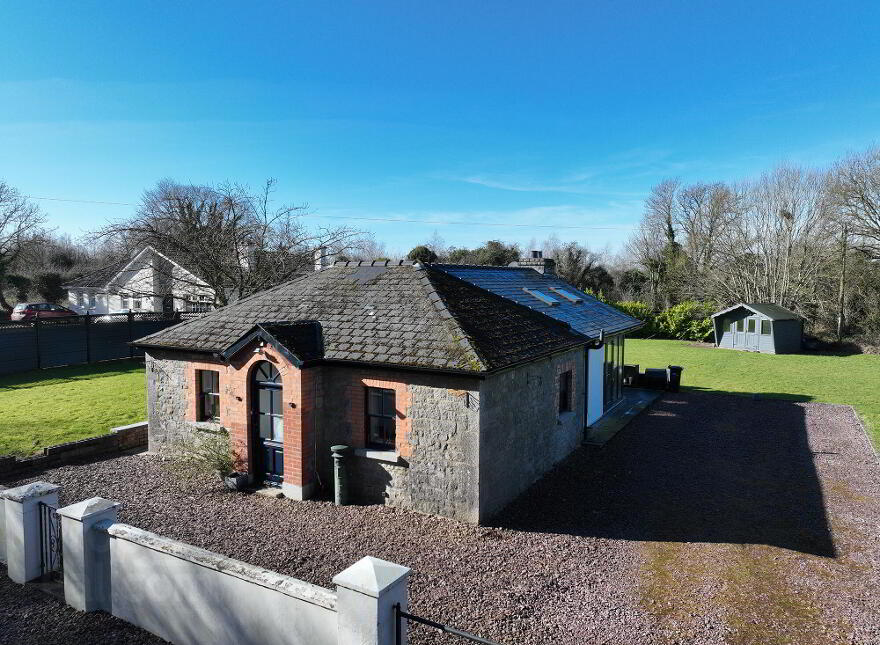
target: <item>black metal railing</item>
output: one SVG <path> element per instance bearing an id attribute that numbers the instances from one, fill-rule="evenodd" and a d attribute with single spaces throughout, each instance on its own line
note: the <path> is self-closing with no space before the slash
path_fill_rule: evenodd
<path id="1" fill-rule="evenodd" d="M 57 513 L 57 509 L 43 502 L 38 503 L 40 526 L 40 533 L 41 579 L 46 580 L 58 579 L 62 577 L 63 567 L 63 545 L 61 527 L 61 519 Z"/>
<path id="2" fill-rule="evenodd" d="M 442 632 L 465 639 L 472 642 L 480 643 L 484 645 L 500 645 L 499 643 L 483 638 L 471 633 L 451 627 L 447 625 L 411 614 L 401 609 L 400 603 L 396 603 L 393 607 L 395 626 L 395 645 L 402 645 L 402 630 L 403 620 L 413 621 L 439 630 Z"/>

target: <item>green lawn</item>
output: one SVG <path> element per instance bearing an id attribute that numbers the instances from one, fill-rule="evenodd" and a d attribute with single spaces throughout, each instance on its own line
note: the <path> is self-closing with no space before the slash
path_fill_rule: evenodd
<path id="1" fill-rule="evenodd" d="M 760 393 L 767 396 L 797 400 L 848 404 L 853 405 L 862 417 L 875 445 L 880 449 L 880 355 L 853 355 L 843 356 L 813 353 L 807 354 L 771 355 L 715 348 L 683 341 L 627 339 L 625 347 L 625 362 L 639 364 L 642 371 L 647 367 L 664 367 L 669 364 L 683 365 L 682 384 L 684 388 L 727 393 Z"/>
<path id="2" fill-rule="evenodd" d="M 103 434 L 113 427 L 144 420 L 146 416 L 145 372 L 143 361 L 125 360 L 78 366 L 55 368 L 0 377 L 0 454 L 29 454 L 39 451 L 42 447 Z"/>

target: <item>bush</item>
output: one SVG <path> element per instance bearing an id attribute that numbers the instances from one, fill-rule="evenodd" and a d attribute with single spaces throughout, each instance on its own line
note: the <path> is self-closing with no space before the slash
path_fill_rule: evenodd
<path id="1" fill-rule="evenodd" d="M 174 443 L 169 453 L 173 467 L 180 474 L 185 477 L 190 478 L 201 475 L 225 477 L 241 469 L 243 462 L 237 455 L 233 453 L 228 432 L 224 427 L 216 431 L 197 429 L 189 436 Z"/>
<path id="2" fill-rule="evenodd" d="M 612 304 L 618 309 L 626 314 L 645 322 L 644 326 L 632 334 L 633 337 L 650 338 L 663 338 L 684 340 L 703 341 L 711 337 L 713 331 L 712 322 L 710 317 L 714 309 L 708 304 L 691 301 L 686 301 L 658 313 L 654 312 L 649 304 L 637 301 L 623 301 Z"/>
<path id="3" fill-rule="evenodd" d="M 613 304 L 616 308 L 630 316 L 645 322 L 644 326 L 632 334 L 633 337 L 651 337 L 657 335 L 656 322 L 656 317 L 650 305 L 646 303 L 637 301 L 621 301 Z"/>
<path id="4" fill-rule="evenodd" d="M 656 325 L 660 335 L 666 338 L 685 340 L 704 341 L 712 334 L 711 307 L 703 303 L 692 301 L 686 301 L 671 307 L 657 315 Z"/>

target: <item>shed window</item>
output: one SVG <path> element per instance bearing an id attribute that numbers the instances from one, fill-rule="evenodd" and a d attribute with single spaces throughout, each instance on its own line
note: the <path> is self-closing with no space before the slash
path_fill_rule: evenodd
<path id="1" fill-rule="evenodd" d="M 756 323 L 755 319 L 749 319 L 748 322 L 748 332 L 750 333 L 754 333 L 756 329 Z"/>
<path id="2" fill-rule="evenodd" d="M 366 391 L 366 410 L 367 444 L 371 447 L 382 449 L 396 449 L 396 419 L 395 392 L 391 389 L 376 388 L 368 387 Z"/>
<path id="3" fill-rule="evenodd" d="M 572 410 L 572 389 L 573 375 L 572 370 L 568 370 L 561 373 L 559 377 L 559 398 L 558 409 L 559 413 L 568 412 Z"/>
<path id="4" fill-rule="evenodd" d="M 199 397 L 199 412 L 198 417 L 199 421 L 219 421 L 219 372 L 211 370 L 198 370 Z"/>
<path id="5" fill-rule="evenodd" d="M 771 324 L 769 320 L 761 320 L 761 335 L 771 335 Z"/>
<path id="6" fill-rule="evenodd" d="M 737 331 L 742 332 L 743 332 L 745 328 L 744 325 L 744 321 L 745 320 L 741 319 L 737 321 Z"/>

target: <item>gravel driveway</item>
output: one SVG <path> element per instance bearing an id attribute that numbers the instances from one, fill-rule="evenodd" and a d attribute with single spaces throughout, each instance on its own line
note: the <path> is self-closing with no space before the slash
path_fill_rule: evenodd
<path id="1" fill-rule="evenodd" d="M 850 407 L 763 400 L 692 392 L 665 396 L 602 449 L 579 450 L 486 528 L 378 506 L 336 508 L 325 502 L 293 502 L 219 491 L 204 482 L 178 485 L 156 457 L 141 455 L 52 470 L 33 478 L 62 484 L 64 504 L 97 495 L 121 501 L 124 522 L 329 587 L 332 576 L 367 554 L 411 566 L 411 611 L 505 643 L 760 644 L 880 643 L 880 468 Z M 413 644 L 461 642 L 418 626 L 411 631 Z M 43 621 L 7 611 L 13 595 L 1 588 L 0 613 L 17 625 Z M 143 642 L 143 636 L 120 633 L 94 642 Z M 95 634 L 106 634 L 103 616 L 95 618 Z"/>

